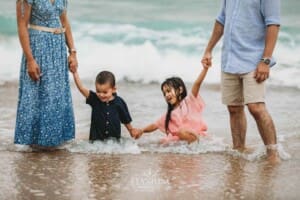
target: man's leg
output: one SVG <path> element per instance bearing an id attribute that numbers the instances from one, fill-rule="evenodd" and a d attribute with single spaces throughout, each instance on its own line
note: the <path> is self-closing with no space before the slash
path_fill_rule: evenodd
<path id="1" fill-rule="evenodd" d="M 246 116 L 244 110 L 244 106 L 228 106 L 228 110 L 230 115 L 230 122 L 231 130 L 233 145 L 233 149 L 238 149 L 236 150 L 243 151 L 245 148 L 245 141 L 247 125 Z"/>
<path id="2" fill-rule="evenodd" d="M 231 74 L 222 72 L 221 76 L 221 80 L 222 100 L 223 104 L 227 105 L 230 117 L 230 122 L 233 145 L 233 149 L 243 151 L 245 147 L 245 140 L 247 124 L 246 118 L 244 110 L 243 86 L 242 77 L 241 75 Z"/>
<path id="3" fill-rule="evenodd" d="M 265 101 L 265 82 L 257 83 L 254 77 L 254 71 L 243 76 L 245 105 L 246 104 L 250 112 L 256 121 L 259 132 L 264 143 L 266 145 L 268 158 L 274 161 L 279 160 L 279 159 L 276 147 L 276 134 L 275 127 L 273 121 L 266 108 Z"/>
<path id="4" fill-rule="evenodd" d="M 266 108 L 265 103 L 251 103 L 247 105 L 250 112 L 256 121 L 258 129 L 263 141 L 267 148 L 267 156 L 271 159 L 279 159 L 277 153 L 276 145 L 277 143 L 275 127 L 272 119 Z"/>

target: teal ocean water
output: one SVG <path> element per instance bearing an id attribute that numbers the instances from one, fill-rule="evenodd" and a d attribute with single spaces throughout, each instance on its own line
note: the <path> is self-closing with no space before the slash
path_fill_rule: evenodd
<path id="1" fill-rule="evenodd" d="M 187 80 L 193 80 L 200 67 L 200 59 L 211 32 L 214 21 L 220 9 L 221 0 L 204 0 L 200 1 L 188 0 L 184 1 L 178 0 L 154 0 L 150 1 L 144 0 L 116 0 L 112 1 L 104 0 L 91 0 L 87 1 L 73 0 L 69 2 L 69 15 L 78 52 L 80 66 L 79 71 L 85 79 L 92 79 L 95 73 L 103 69 L 108 69 L 114 72 L 119 79 L 148 82 L 159 81 L 170 75 L 178 75 Z M 300 75 L 299 65 L 300 61 L 300 27 L 299 16 L 300 2 L 296 0 L 282 1 L 282 24 L 278 42 L 274 55 L 277 60 L 277 65 L 272 70 L 270 81 L 271 85 L 281 85 L 300 88 L 300 79 L 296 78 Z M 1 64 L 0 83 L 18 80 L 19 66 L 21 55 L 21 51 L 17 36 L 15 14 L 15 1 L 8 1 L 0 0 L 0 46 Z M 216 48 L 214 54 L 214 66 L 208 76 L 207 81 L 211 83 L 219 83 L 219 77 L 220 53 L 221 43 Z"/>

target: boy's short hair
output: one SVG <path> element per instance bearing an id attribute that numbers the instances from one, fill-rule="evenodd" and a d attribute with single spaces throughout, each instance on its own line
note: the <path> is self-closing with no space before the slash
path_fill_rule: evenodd
<path id="1" fill-rule="evenodd" d="M 113 88 L 115 85 L 115 77 L 113 73 L 108 71 L 102 71 L 99 73 L 98 74 L 96 78 L 96 83 L 101 84 L 109 83 Z"/>

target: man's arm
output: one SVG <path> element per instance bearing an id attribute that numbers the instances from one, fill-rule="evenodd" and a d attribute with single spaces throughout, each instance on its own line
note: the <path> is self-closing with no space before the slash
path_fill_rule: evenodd
<path id="1" fill-rule="evenodd" d="M 270 25 L 268 26 L 267 26 L 265 38 L 265 46 L 263 54 L 263 58 L 271 58 L 273 54 L 277 40 L 280 26 L 278 25 Z M 269 76 L 270 68 L 269 70 L 269 65 L 263 62 L 259 62 L 259 63 L 256 70 L 255 77 L 257 81 L 258 82 L 262 82 L 268 78 Z"/>
<path id="2" fill-rule="evenodd" d="M 202 59 L 201 62 L 204 68 L 206 68 L 211 67 L 212 63 L 212 51 L 215 46 L 218 42 L 222 36 L 224 31 L 224 25 L 217 21 L 215 23 L 211 37 L 206 48 Z"/>

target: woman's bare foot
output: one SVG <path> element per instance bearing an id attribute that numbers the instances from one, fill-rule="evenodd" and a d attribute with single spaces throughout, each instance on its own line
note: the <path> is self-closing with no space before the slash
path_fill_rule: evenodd
<path id="1" fill-rule="evenodd" d="M 47 147 L 34 144 L 29 146 L 34 150 L 32 151 L 53 151 L 58 150 L 54 147 Z"/>

